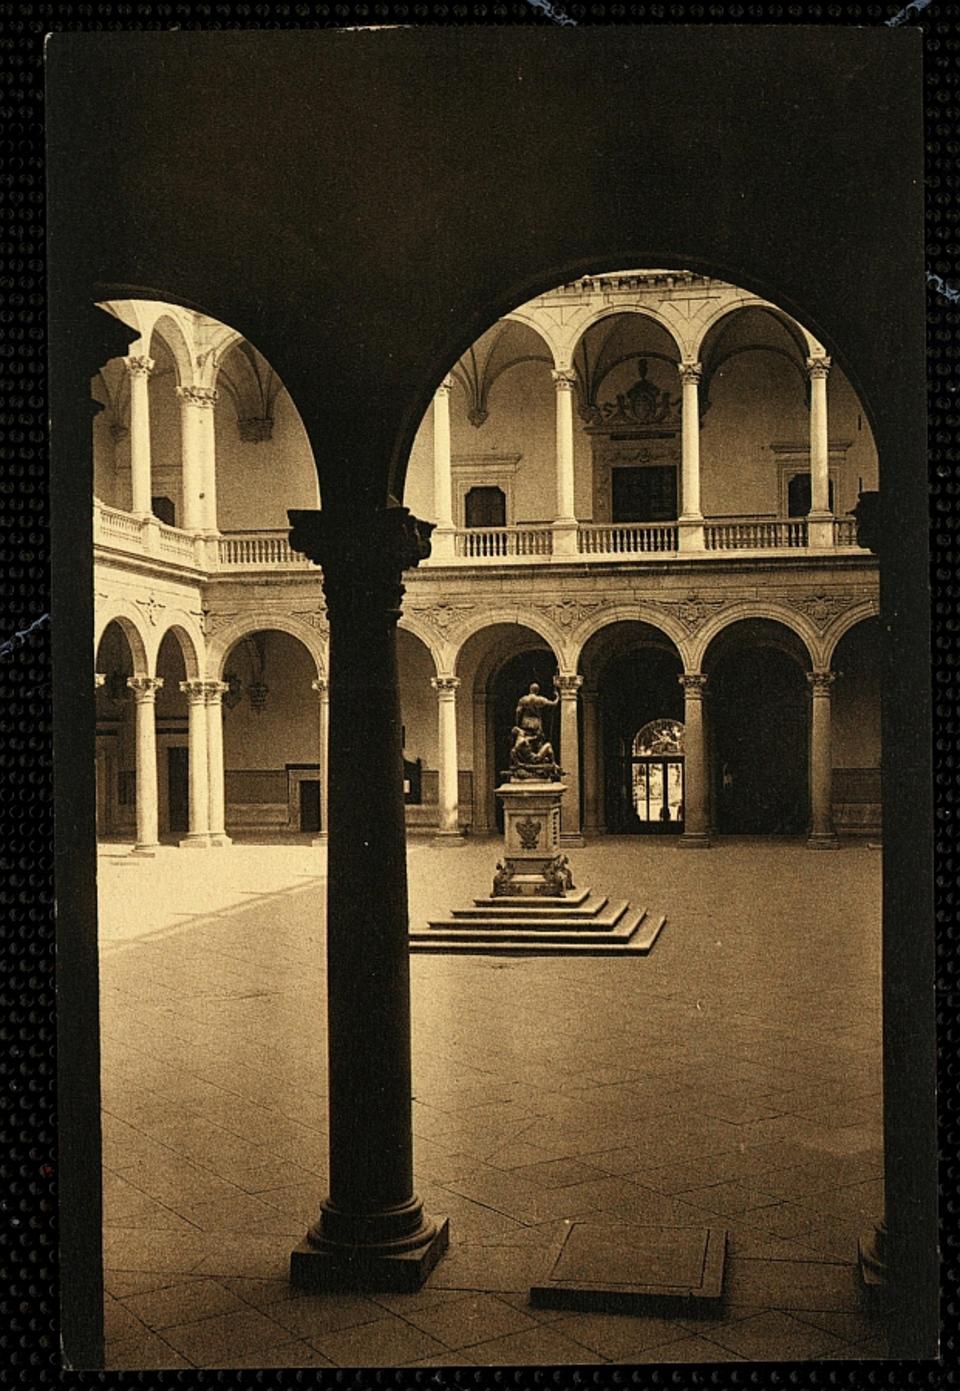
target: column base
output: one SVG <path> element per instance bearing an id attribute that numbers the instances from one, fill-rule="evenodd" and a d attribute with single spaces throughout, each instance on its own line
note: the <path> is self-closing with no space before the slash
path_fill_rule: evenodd
<path id="1" fill-rule="evenodd" d="M 160 848 L 159 842 L 151 844 L 136 844 L 131 851 L 130 854 L 139 858 L 155 858 Z"/>
<path id="2" fill-rule="evenodd" d="M 311 846 L 318 847 L 326 847 L 328 844 L 328 833 L 319 833 L 311 839 Z"/>
<path id="3" fill-rule="evenodd" d="M 431 841 L 431 845 L 436 847 L 455 848 L 463 847 L 466 843 L 464 835 L 459 831 L 438 831 Z"/>
<path id="4" fill-rule="evenodd" d="M 575 848 L 580 848 L 584 847 L 586 843 L 583 834 L 579 832 L 565 832 L 561 829 L 559 837 L 560 846 Z"/>
<path id="5" fill-rule="evenodd" d="M 233 842 L 231 838 L 224 832 L 218 833 L 210 833 L 208 838 L 209 848 L 215 848 L 232 846 Z"/>
<path id="6" fill-rule="evenodd" d="M 678 520 L 678 545 L 680 551 L 701 551 L 705 549 L 704 520 L 702 516 L 695 516 L 687 518 L 681 516 Z"/>
<path id="7" fill-rule="evenodd" d="M 834 531 L 834 520 L 832 514 L 807 514 L 807 549 L 833 549 L 835 544 Z"/>
<path id="8" fill-rule="evenodd" d="M 827 832 L 822 833 L 812 833 L 808 838 L 806 844 L 808 849 L 817 850 L 826 850 L 839 848 L 840 843 L 838 838 L 835 833 Z"/>
<path id="9" fill-rule="evenodd" d="M 677 848 L 692 850 L 697 850 L 710 848 L 711 842 L 709 837 L 706 833 L 692 832 L 688 833 L 684 831 L 681 835 L 677 843 Z"/>
<path id="10" fill-rule="evenodd" d="M 211 844 L 209 833 L 190 833 L 178 842 L 178 847 L 188 849 L 206 849 L 210 848 Z"/>
<path id="11" fill-rule="evenodd" d="M 455 529 L 451 527 L 445 527 L 441 525 L 436 527 L 431 536 L 431 561 L 441 563 L 455 559 Z"/>
<path id="12" fill-rule="evenodd" d="M 573 556 L 578 554 L 578 523 L 575 518 L 555 520 L 552 527 L 552 552 L 554 556 Z"/>
<path id="13" fill-rule="evenodd" d="M 318 1290 L 348 1290 L 372 1292 L 412 1292 L 419 1289 L 449 1246 L 449 1218 L 428 1220 L 423 1242 L 410 1250 L 392 1251 L 387 1247 L 364 1247 L 322 1242 L 319 1238 L 306 1239 L 291 1253 L 290 1280 L 298 1288 Z"/>

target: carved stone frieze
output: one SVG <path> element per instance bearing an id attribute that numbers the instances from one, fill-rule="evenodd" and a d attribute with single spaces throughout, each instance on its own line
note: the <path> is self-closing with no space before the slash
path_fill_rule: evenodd
<path id="1" fill-rule="evenodd" d="M 228 625 L 239 616 L 239 610 L 225 611 L 220 610 L 216 611 L 205 610 L 204 632 L 206 636 L 211 636 Z"/>
<path id="2" fill-rule="evenodd" d="M 588 601 L 567 597 L 557 601 L 535 603 L 531 606 L 544 614 L 563 631 L 567 631 L 602 607 L 601 600 Z"/>
<path id="3" fill-rule="evenodd" d="M 156 626 L 158 620 L 159 612 L 167 607 L 166 605 L 157 601 L 152 593 L 146 600 L 137 598 L 135 602 L 142 611 L 145 617 L 151 626 Z"/>
<path id="4" fill-rule="evenodd" d="M 442 635 L 454 630 L 468 615 L 475 611 L 477 605 L 473 603 L 461 603 L 442 601 L 430 604 L 408 604 L 407 608 L 410 613 L 415 615 Z"/>
<path id="5" fill-rule="evenodd" d="M 837 616 L 851 607 L 857 602 L 857 598 L 846 592 L 830 592 L 816 591 L 801 597 L 792 599 L 793 605 L 814 623 L 818 630 L 824 631 Z"/>
<path id="6" fill-rule="evenodd" d="M 691 634 L 696 632 L 715 614 L 729 602 L 725 598 L 709 599 L 704 598 L 692 590 L 684 598 L 674 601 L 657 600 L 657 606 L 669 610 Z"/>
<path id="7" fill-rule="evenodd" d="M 329 633 L 329 621 L 325 608 L 305 610 L 292 610 L 293 616 L 302 619 L 324 637 Z"/>

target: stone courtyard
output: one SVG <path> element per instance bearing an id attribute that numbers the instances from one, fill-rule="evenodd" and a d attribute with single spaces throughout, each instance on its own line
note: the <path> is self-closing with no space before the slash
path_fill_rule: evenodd
<path id="1" fill-rule="evenodd" d="M 466 1366 L 852 1359 L 885 1356 L 882 1322 L 864 1305 L 855 1266 L 857 1236 L 881 1213 L 880 978 L 880 854 L 863 840 L 815 854 L 796 841 L 722 839 L 709 853 L 679 853 L 670 842 L 626 837 L 601 840 L 571 854 L 578 880 L 667 915 L 667 924 L 649 958 L 413 956 L 415 1173 L 428 1212 L 450 1218 L 451 1250 L 416 1295 L 307 1295 L 288 1286 L 289 1254 L 315 1216 L 325 1183 L 324 851 L 304 841 L 191 854 L 164 845 L 154 861 L 131 860 L 126 844 L 100 847 L 107 1366 L 112 1368 Z M 584 1314 L 530 1308 L 526 1292 L 547 1273 L 571 1219 L 587 1215 L 612 1221 L 729 1228 L 724 1314 L 715 1320 Z M 487 892 L 499 842 L 477 839 L 453 850 L 413 841 L 408 852 L 412 925 Z"/>

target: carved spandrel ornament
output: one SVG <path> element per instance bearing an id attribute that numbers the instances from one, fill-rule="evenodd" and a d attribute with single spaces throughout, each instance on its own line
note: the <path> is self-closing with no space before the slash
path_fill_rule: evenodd
<path id="1" fill-rule="evenodd" d="M 294 610 L 293 615 L 305 622 L 322 636 L 326 636 L 329 632 L 329 621 L 325 607 L 320 609 Z"/>
<path id="2" fill-rule="evenodd" d="M 725 606 L 726 601 L 722 599 L 705 599 L 696 592 L 691 591 L 684 598 L 674 602 L 660 601 L 658 605 L 674 614 L 688 632 L 693 633 L 700 629 L 710 618 Z"/>
<path id="3" fill-rule="evenodd" d="M 534 603 L 532 607 L 545 615 L 563 631 L 568 631 L 585 618 L 591 615 L 602 607 L 601 601 L 585 601 L 567 597 L 558 601 Z"/>
<path id="4" fill-rule="evenodd" d="M 142 610 L 145 618 L 152 627 L 157 625 L 159 613 L 167 607 L 165 604 L 158 602 L 152 593 L 146 600 L 137 598 L 135 602 Z"/>
<path id="5" fill-rule="evenodd" d="M 435 630 L 444 635 L 455 628 L 476 610 L 476 605 L 472 603 L 454 603 L 441 602 L 433 604 L 408 604 L 407 608 L 411 614 L 415 614 Z"/>
<path id="6" fill-rule="evenodd" d="M 213 611 L 205 610 L 204 632 L 206 636 L 211 636 L 228 625 L 239 616 L 239 611 L 235 610 L 229 611 Z"/>
<path id="7" fill-rule="evenodd" d="M 816 591 L 800 598 L 794 598 L 793 603 L 796 608 L 812 621 L 818 631 L 824 631 L 835 618 L 855 604 L 857 600 L 848 593 L 831 593 Z"/>

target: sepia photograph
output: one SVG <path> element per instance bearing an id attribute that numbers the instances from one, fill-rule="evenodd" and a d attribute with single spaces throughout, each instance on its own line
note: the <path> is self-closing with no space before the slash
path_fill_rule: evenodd
<path id="1" fill-rule="evenodd" d="M 909 29 L 390 26 L 316 33 L 54 34 L 47 59 L 63 1365 L 126 1369 L 566 1367 L 870 1362 L 938 1354 L 920 39 Z"/>

